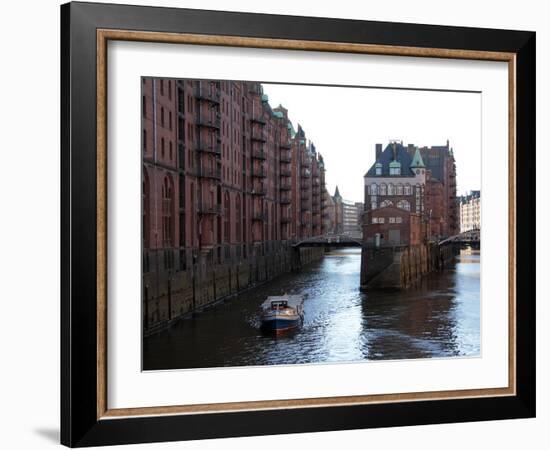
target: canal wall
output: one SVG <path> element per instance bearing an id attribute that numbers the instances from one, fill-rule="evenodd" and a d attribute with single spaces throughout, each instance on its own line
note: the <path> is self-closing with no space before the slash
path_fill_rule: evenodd
<path id="1" fill-rule="evenodd" d="M 361 262 L 361 290 L 376 289 L 405 289 L 419 282 L 423 276 L 433 271 L 442 270 L 447 263 L 454 257 L 454 251 L 451 245 L 441 247 L 435 244 L 423 244 L 414 246 L 387 246 L 381 247 L 363 246 Z"/>
<path id="2" fill-rule="evenodd" d="M 179 271 L 154 270 L 155 266 L 162 263 L 154 258 L 148 263 L 154 268 L 143 274 L 143 287 L 142 310 L 144 335 L 147 336 L 168 328 L 172 323 L 193 313 L 209 307 L 222 300 L 270 280 L 284 273 L 299 269 L 304 266 L 322 258 L 324 254 L 324 248 L 304 248 L 296 249 L 290 246 L 281 247 L 270 252 L 251 254 L 237 262 L 212 264 L 207 257 L 199 255 L 194 265 L 185 270 Z"/>

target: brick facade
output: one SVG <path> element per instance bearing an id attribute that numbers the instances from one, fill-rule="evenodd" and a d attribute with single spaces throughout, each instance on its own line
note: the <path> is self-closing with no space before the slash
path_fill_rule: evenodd
<path id="1" fill-rule="evenodd" d="M 290 241 L 322 234 L 328 231 L 327 210 L 324 162 L 300 126 L 296 131 L 283 107 L 272 108 L 259 83 L 227 81 L 185 80 L 142 78 L 142 202 L 144 318 L 147 326 L 193 309 L 188 302 L 178 310 L 174 310 L 174 298 L 192 282 L 195 293 L 195 284 L 203 281 L 200 274 L 219 266 L 246 264 L 280 254 Z"/>
<path id="2" fill-rule="evenodd" d="M 421 231 L 411 229 L 411 233 L 419 233 L 425 240 L 455 235 L 458 231 L 458 220 L 456 196 L 456 169 L 453 153 L 448 142 L 445 146 L 419 147 L 410 144 L 406 147 L 400 142 L 391 142 L 383 151 L 382 144 L 376 144 L 375 155 L 375 162 L 365 176 L 365 210 L 367 214 L 383 208 L 397 208 L 417 218 L 401 222 L 412 224 L 418 220 Z M 387 221 L 382 225 L 373 224 L 371 220 L 364 220 L 363 231 L 365 242 L 372 242 L 374 236 L 379 233 L 389 240 L 390 234 L 394 237 L 401 234 L 401 243 L 409 243 L 413 234 L 398 232 L 394 223 L 392 228 Z M 395 229 L 391 234 L 389 229 Z"/>

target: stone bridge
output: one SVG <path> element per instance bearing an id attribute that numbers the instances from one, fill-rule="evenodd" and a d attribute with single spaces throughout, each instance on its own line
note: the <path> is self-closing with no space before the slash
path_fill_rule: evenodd
<path id="1" fill-rule="evenodd" d="M 452 244 L 480 244 L 480 232 L 479 228 L 474 230 L 470 230 L 447 238 L 439 242 L 439 246 L 447 245 Z"/>
<path id="2" fill-rule="evenodd" d="M 295 248 L 314 247 L 362 247 L 362 236 L 353 236 L 342 234 L 330 234 L 326 235 L 316 236 L 299 240 L 291 245 Z"/>

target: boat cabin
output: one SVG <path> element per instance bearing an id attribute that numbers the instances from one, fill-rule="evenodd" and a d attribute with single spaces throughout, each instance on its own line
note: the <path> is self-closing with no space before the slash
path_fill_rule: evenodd
<path id="1" fill-rule="evenodd" d="M 261 308 L 265 311 L 282 311 L 288 309 L 293 309 L 298 312 L 301 312 L 303 307 L 304 297 L 301 295 L 283 295 L 281 296 L 270 296 L 262 303 Z"/>
<path id="2" fill-rule="evenodd" d="M 274 310 L 282 310 L 288 308 L 288 302 L 285 300 L 274 300 L 276 301 L 271 301 L 271 309 Z"/>

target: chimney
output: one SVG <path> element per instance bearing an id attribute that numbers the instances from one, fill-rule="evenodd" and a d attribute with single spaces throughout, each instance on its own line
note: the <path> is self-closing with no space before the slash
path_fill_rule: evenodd
<path id="1" fill-rule="evenodd" d="M 379 161 L 380 156 L 382 152 L 382 144 L 378 144 L 377 142 L 376 147 L 376 161 Z"/>
<path id="2" fill-rule="evenodd" d="M 407 149 L 408 153 L 410 156 L 414 156 L 415 150 L 415 146 L 412 144 L 408 144 Z"/>

